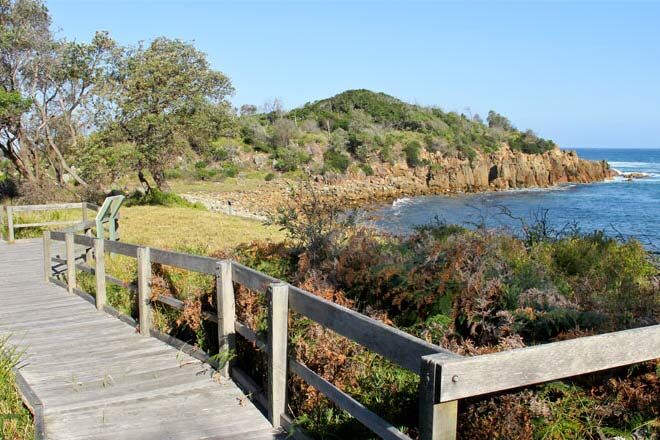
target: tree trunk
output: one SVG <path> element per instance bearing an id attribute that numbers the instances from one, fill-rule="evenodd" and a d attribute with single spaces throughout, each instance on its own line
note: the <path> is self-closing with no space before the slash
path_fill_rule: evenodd
<path id="1" fill-rule="evenodd" d="M 12 164 L 15 168 L 19 174 L 21 178 L 30 181 L 35 181 L 35 176 L 30 167 L 30 164 L 26 162 L 24 158 L 17 154 L 10 143 L 9 143 L 5 145 L 0 145 L 0 150 L 4 155 Z"/>
<path id="2" fill-rule="evenodd" d="M 169 191 L 170 187 L 166 180 L 164 172 L 162 169 L 150 169 L 151 173 L 154 180 L 159 190 L 164 191 Z"/>
<path id="3" fill-rule="evenodd" d="M 142 185 L 144 189 L 147 193 L 151 191 L 151 187 L 149 183 L 144 174 L 143 170 L 139 170 L 138 175 L 139 180 Z"/>

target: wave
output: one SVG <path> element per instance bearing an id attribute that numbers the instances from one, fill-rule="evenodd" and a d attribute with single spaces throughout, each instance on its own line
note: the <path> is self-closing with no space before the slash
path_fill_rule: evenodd
<path id="1" fill-rule="evenodd" d="M 609 165 L 613 167 L 638 168 L 659 167 L 660 163 L 652 162 L 632 162 L 620 161 L 622 162 L 614 161 L 608 161 Z"/>
<path id="2" fill-rule="evenodd" d="M 392 202 L 392 208 L 397 209 L 403 207 L 412 203 L 413 199 L 408 197 L 404 197 L 396 200 Z"/>

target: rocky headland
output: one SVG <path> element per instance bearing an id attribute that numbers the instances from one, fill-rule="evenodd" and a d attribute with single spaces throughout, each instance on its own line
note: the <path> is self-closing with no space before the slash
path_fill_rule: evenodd
<path id="1" fill-rule="evenodd" d="M 613 178 L 618 174 L 604 161 L 590 161 L 579 158 L 576 152 L 556 149 L 540 154 L 527 154 L 512 149 L 505 145 L 497 151 L 488 153 L 479 152 L 471 159 L 434 153 L 425 153 L 424 166 L 410 167 L 404 162 L 374 165 L 372 176 L 357 173 L 309 177 L 310 184 L 320 193 L 331 193 L 340 198 L 347 207 L 364 207 L 380 201 L 394 200 L 401 197 L 440 194 L 454 194 L 529 188 L 544 188 L 571 183 L 591 183 Z M 256 190 L 212 193 L 200 192 L 183 194 L 189 200 L 202 203 L 211 210 L 249 217 L 264 218 L 281 206 L 292 186 L 298 185 L 300 181 L 280 179 L 268 182 Z"/>

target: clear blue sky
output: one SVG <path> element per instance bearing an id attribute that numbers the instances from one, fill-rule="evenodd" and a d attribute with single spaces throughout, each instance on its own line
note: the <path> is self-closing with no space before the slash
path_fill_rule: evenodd
<path id="1" fill-rule="evenodd" d="M 510 117 L 519 128 L 531 128 L 567 147 L 660 147 L 660 2 L 413 2 L 373 1 L 360 3 L 308 1 L 234 2 L 142 0 L 132 1 L 46 0 L 60 35 L 86 41 L 98 30 L 108 30 L 121 44 L 133 44 L 162 35 L 191 41 L 208 54 L 213 67 L 229 75 L 237 89 L 233 102 L 259 104 L 277 96 L 290 108 L 355 87 L 385 92 L 408 101 L 439 106 L 447 110 L 469 111 L 483 115 L 492 108 Z"/>

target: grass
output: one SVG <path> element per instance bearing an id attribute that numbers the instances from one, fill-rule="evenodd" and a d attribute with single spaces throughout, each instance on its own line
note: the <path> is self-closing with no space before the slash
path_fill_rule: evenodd
<path id="1" fill-rule="evenodd" d="M 275 227 L 263 225 L 260 221 L 211 212 L 187 208 L 151 206 L 139 206 L 121 209 L 120 234 L 122 242 L 140 244 L 158 248 L 171 249 L 196 253 L 208 253 L 220 250 L 230 250 L 241 244 L 259 240 L 271 240 L 278 241 L 284 238 L 284 234 Z"/>
<path id="2" fill-rule="evenodd" d="M 66 221 L 82 221 L 82 214 L 80 208 L 72 209 L 52 211 L 40 211 L 25 213 L 14 213 L 13 217 L 14 225 L 30 223 L 40 223 Z M 18 239 L 41 237 L 44 227 L 32 227 L 30 228 L 15 228 L 15 238 Z M 4 236 L 7 237 L 7 219 L 3 212 L 3 222 L 2 226 Z M 52 230 L 63 229 L 67 225 L 56 225 L 48 228 Z M 90 219 L 95 214 L 89 210 Z"/>
<path id="3" fill-rule="evenodd" d="M 135 206 L 121 208 L 120 235 L 122 242 L 201 255 L 209 255 L 216 252 L 229 251 L 244 243 L 267 240 L 280 241 L 285 235 L 275 227 L 263 225 L 260 221 L 191 208 L 155 206 Z M 199 286 L 204 284 L 199 275 L 191 272 L 170 268 L 169 277 L 178 289 L 180 298 L 195 297 Z M 106 256 L 106 272 L 125 281 L 134 281 L 136 277 L 136 259 L 119 255 Z M 108 303 L 125 314 L 136 316 L 134 293 L 114 285 L 108 285 Z M 78 278 L 83 290 L 91 293 L 95 292 L 93 277 L 81 273 Z"/>
<path id="4" fill-rule="evenodd" d="M 24 405 L 18 392 L 13 369 L 17 364 L 20 354 L 8 346 L 6 338 L 0 338 L 0 439 L 5 440 L 25 440 L 34 438 L 34 432 L 31 414 Z"/>
<path id="5" fill-rule="evenodd" d="M 261 188 L 267 183 L 265 180 L 265 174 L 257 172 L 250 173 L 246 176 L 232 177 L 225 178 L 221 181 L 212 181 L 192 180 L 180 179 L 172 180 L 170 184 L 172 191 L 178 194 L 196 192 L 217 193 L 232 192 L 253 191 Z"/>

